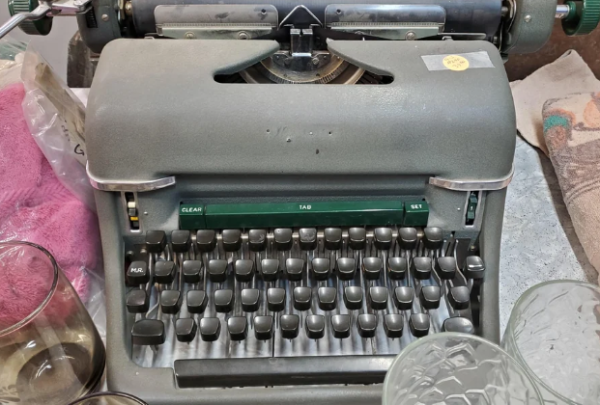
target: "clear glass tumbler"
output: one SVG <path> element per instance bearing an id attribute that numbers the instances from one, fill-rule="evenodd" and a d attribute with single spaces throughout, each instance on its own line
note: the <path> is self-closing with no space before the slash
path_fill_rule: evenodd
<path id="1" fill-rule="evenodd" d="M 600 287 L 576 281 L 553 281 L 536 285 L 525 292 L 515 304 L 506 329 L 503 342 L 504 349 L 521 363 L 536 382 L 547 404 L 592 405 L 600 405 Z"/>
<path id="2" fill-rule="evenodd" d="M 68 405 L 147 405 L 146 403 L 139 399 L 135 397 L 128 394 L 115 392 L 102 392 L 83 397 Z"/>
<path id="3" fill-rule="evenodd" d="M 0 404 L 63 405 L 88 393 L 96 387 L 101 379 L 105 361 L 105 351 L 97 330 L 74 289 L 57 265 L 50 253 L 40 246 L 25 242 L 0 242 Z"/>
<path id="4" fill-rule="evenodd" d="M 477 336 L 457 333 L 439 333 L 417 340 L 406 347 L 394 361 L 386 375 L 383 390 L 383 405 L 542 405 L 543 401 L 535 385 L 521 365 L 498 346 Z"/>

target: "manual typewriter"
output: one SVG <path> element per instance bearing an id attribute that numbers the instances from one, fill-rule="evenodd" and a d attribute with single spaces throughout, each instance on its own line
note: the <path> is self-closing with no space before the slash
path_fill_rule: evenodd
<path id="1" fill-rule="evenodd" d="M 555 18 L 561 18 L 568 35 L 585 34 L 595 27 L 600 14 L 594 1 L 559 4 L 549 0 L 476 0 L 380 1 L 370 5 L 353 1 L 255 4 L 250 1 L 102 0 L 60 1 L 25 4 L 12 0 L 13 10 L 30 12 L 21 27 L 30 33 L 46 33 L 54 15 L 76 14 L 84 43 L 101 55 L 89 98 L 86 123 L 89 177 L 95 189 L 104 253 L 108 310 L 108 387 L 130 392 L 153 404 L 283 404 L 379 404 L 383 378 L 393 359 L 407 345 L 425 335 L 449 331 L 477 334 L 493 341 L 499 341 L 498 286 L 500 240 L 505 192 L 512 176 L 515 141 L 515 112 L 503 64 L 506 54 L 536 51 L 548 40 Z"/>

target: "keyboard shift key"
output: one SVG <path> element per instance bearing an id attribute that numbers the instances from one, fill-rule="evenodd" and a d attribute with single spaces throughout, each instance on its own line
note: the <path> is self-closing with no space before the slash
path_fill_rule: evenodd
<path id="1" fill-rule="evenodd" d="M 169 284 L 173 282 L 177 269 L 177 267 L 173 261 L 158 261 L 155 263 L 154 276 L 154 281 L 160 284 Z"/>
<path id="2" fill-rule="evenodd" d="M 255 266 L 253 260 L 244 259 L 240 259 L 235 261 L 234 265 L 234 269 L 235 275 L 237 280 L 241 282 L 247 282 L 251 281 L 254 275 Z"/>
<path id="3" fill-rule="evenodd" d="M 250 251 L 259 252 L 265 250 L 267 245 L 267 229 L 251 229 L 248 233 L 248 242 Z"/>
<path id="4" fill-rule="evenodd" d="M 245 339 L 247 335 L 247 320 L 245 316 L 231 316 L 227 321 L 227 325 L 231 341 L 240 341 Z"/>
<path id="5" fill-rule="evenodd" d="M 383 266 L 382 258 L 377 257 L 367 257 L 363 259 L 363 269 L 365 277 L 370 280 L 375 280 L 379 279 Z"/>
<path id="6" fill-rule="evenodd" d="M 301 250 L 308 251 L 313 250 L 317 248 L 317 228 L 299 228 L 299 243 Z"/>
<path id="7" fill-rule="evenodd" d="M 351 323 L 351 316 L 347 314 L 337 314 L 332 316 L 331 320 L 333 332 L 335 338 L 341 339 L 349 337 L 350 333 Z"/>
<path id="8" fill-rule="evenodd" d="M 453 317 L 445 320 L 443 324 L 443 332 L 454 332 L 470 334 L 475 334 L 475 329 L 473 323 L 468 319 L 464 317 Z"/>
<path id="9" fill-rule="evenodd" d="M 254 326 L 255 336 L 257 340 L 267 340 L 272 338 L 273 332 L 273 317 L 269 315 L 264 316 L 256 316 L 254 319 Z"/>
<path id="10" fill-rule="evenodd" d="M 220 333 L 221 325 L 219 318 L 215 317 L 205 317 L 200 320 L 200 333 L 202 340 L 207 342 L 216 341 L 219 337 Z"/>
<path id="11" fill-rule="evenodd" d="M 243 311 L 248 312 L 254 312 L 258 310 L 260 305 L 260 289 L 255 289 L 249 288 L 251 289 L 243 289 L 241 292 L 241 297 L 242 307 Z"/>
<path id="12" fill-rule="evenodd" d="M 185 283 L 189 283 L 191 284 L 200 282 L 201 279 L 202 263 L 200 260 L 184 260 L 182 267 L 183 279 Z"/>
<path id="13" fill-rule="evenodd" d="M 319 339 L 324 336 L 325 326 L 325 317 L 322 315 L 310 315 L 306 317 L 306 329 L 308 338 L 313 339 Z"/>
<path id="14" fill-rule="evenodd" d="M 340 228 L 329 227 L 324 229 L 324 245 L 326 249 L 335 251 L 341 249 L 342 245 L 342 229 Z"/>
<path id="15" fill-rule="evenodd" d="M 403 257 L 390 257 L 388 260 L 388 273 L 390 278 L 396 280 L 400 280 L 405 278 L 408 271 L 408 262 L 407 258 Z"/>
<path id="16" fill-rule="evenodd" d="M 373 314 L 360 314 L 358 317 L 358 328 L 360 336 L 364 338 L 371 338 L 375 336 L 376 329 L 377 325 L 377 317 Z"/>
<path id="17" fill-rule="evenodd" d="M 325 311 L 329 311 L 335 309 L 336 305 L 337 293 L 337 289 L 334 287 L 319 287 L 317 292 L 318 294 L 318 300 L 320 309 Z"/>
<path id="18" fill-rule="evenodd" d="M 440 303 L 441 293 L 439 286 L 433 286 L 424 286 L 421 288 L 420 299 L 421 303 L 424 308 L 429 310 L 438 308 Z"/>
<path id="19" fill-rule="evenodd" d="M 413 305 L 414 297 L 414 292 L 413 288 L 405 286 L 398 286 L 394 291 L 394 300 L 396 305 L 399 310 L 411 310 Z"/>
<path id="20" fill-rule="evenodd" d="M 241 246 L 242 241 L 241 234 L 241 229 L 225 229 L 221 231 L 221 237 L 223 245 L 223 249 L 227 252 L 235 252 L 239 250 Z"/>
<path id="21" fill-rule="evenodd" d="M 165 249 L 167 241 L 166 235 L 164 231 L 147 231 L 145 238 L 145 242 L 148 252 L 153 253 L 162 253 Z"/>
<path id="22" fill-rule="evenodd" d="M 392 246 L 392 242 L 393 238 L 392 229 L 387 227 L 379 227 L 374 229 L 374 241 L 375 247 L 379 250 L 388 251 Z"/>
<path id="23" fill-rule="evenodd" d="M 312 269 L 314 276 L 316 280 L 327 280 L 330 274 L 330 260 L 325 258 L 314 258 L 312 261 Z"/>
<path id="24" fill-rule="evenodd" d="M 212 259 L 208 263 L 208 273 L 209 277 L 212 282 L 220 283 L 225 281 L 227 277 L 227 271 L 228 265 L 227 260 Z"/>
<path id="25" fill-rule="evenodd" d="M 129 313 L 144 313 L 148 311 L 149 307 L 149 300 L 145 290 L 139 289 L 133 289 L 127 294 L 126 299 L 126 306 Z"/>
<path id="26" fill-rule="evenodd" d="M 362 227 L 353 227 L 349 229 L 349 245 L 351 249 L 356 250 L 364 250 L 366 246 L 366 229 Z"/>
<path id="27" fill-rule="evenodd" d="M 408 227 L 404 227 L 399 229 L 397 240 L 399 245 L 401 249 L 411 251 L 417 247 L 418 241 L 418 233 L 416 228 Z"/>
<path id="28" fill-rule="evenodd" d="M 337 274 L 339 279 L 344 280 L 350 280 L 354 279 L 356 272 L 356 261 L 354 258 L 344 257 L 337 258 L 336 267 Z"/>
<path id="29" fill-rule="evenodd" d="M 204 253 L 213 251 L 215 249 L 217 240 L 216 239 L 216 232 L 213 230 L 204 229 L 197 231 L 196 239 L 196 243 L 199 251 Z"/>
<path id="30" fill-rule="evenodd" d="M 273 232 L 274 238 L 274 242 L 275 248 L 279 251 L 286 251 L 291 249 L 293 242 L 293 230 L 290 228 L 276 228 Z"/>
<path id="31" fill-rule="evenodd" d="M 464 275 L 468 279 L 483 279 L 485 271 L 485 265 L 481 257 L 477 256 L 468 256 L 465 261 L 465 264 L 463 270 Z"/>
<path id="32" fill-rule="evenodd" d="M 197 325 L 194 319 L 190 318 L 180 318 L 176 320 L 175 327 L 176 337 L 179 342 L 191 342 L 195 338 L 197 331 Z"/>
<path id="33" fill-rule="evenodd" d="M 432 267 L 432 259 L 428 257 L 415 257 L 412 262 L 411 268 L 413 273 L 413 275 L 416 279 L 423 280 L 429 279 L 431 275 Z"/>
<path id="34" fill-rule="evenodd" d="M 461 310 L 468 309 L 470 302 L 470 289 L 466 286 L 453 286 L 448 292 L 448 300 L 452 307 L 456 310 Z"/>
<path id="35" fill-rule="evenodd" d="M 126 275 L 126 281 L 129 286 L 136 287 L 148 283 L 150 280 L 150 275 L 148 269 L 147 263 L 144 261 L 133 261 L 129 266 Z"/>
<path id="36" fill-rule="evenodd" d="M 452 256 L 446 256 L 437 258 L 435 265 L 435 269 L 440 279 L 445 280 L 450 280 L 455 278 L 457 266 L 455 258 Z"/>
<path id="37" fill-rule="evenodd" d="M 233 308 L 234 300 L 233 291 L 229 289 L 222 289 L 214 291 L 214 303 L 216 311 L 224 313 L 231 312 Z"/>
<path id="38" fill-rule="evenodd" d="M 137 321 L 133 326 L 131 334 L 132 336 L 132 341 L 134 345 L 159 345 L 165 343 L 165 335 L 164 324 L 162 321 L 153 319 L 145 319 Z"/>
<path id="39" fill-rule="evenodd" d="M 298 336 L 300 319 L 298 315 L 294 314 L 285 314 L 280 316 L 280 327 L 283 338 L 289 339 L 293 339 Z"/>
<path id="40" fill-rule="evenodd" d="M 285 264 L 285 268 L 288 279 L 292 281 L 301 281 L 302 277 L 304 271 L 305 263 L 303 259 L 295 258 L 287 258 Z"/>
<path id="41" fill-rule="evenodd" d="M 278 276 L 279 268 L 279 260 L 275 259 L 263 259 L 261 262 L 261 274 L 264 281 L 276 281 Z"/>
<path id="42" fill-rule="evenodd" d="M 370 287 L 369 294 L 371 306 L 374 310 L 382 310 L 387 308 L 388 296 L 388 291 L 386 287 L 376 286 L 372 286 L 374 287 Z"/>
<path id="43" fill-rule="evenodd" d="M 179 253 L 183 253 L 188 251 L 190 247 L 191 243 L 191 238 L 189 230 L 174 230 L 171 234 L 171 244 L 174 252 Z"/>
<path id="44" fill-rule="evenodd" d="M 429 315 L 422 313 L 412 313 L 409 322 L 409 326 L 414 337 L 419 337 L 425 336 L 429 333 L 430 323 L 430 319 Z"/>
<path id="45" fill-rule="evenodd" d="M 284 310 L 285 308 L 286 290 L 283 288 L 269 288 L 267 291 L 267 299 L 268 307 L 269 311 L 278 312 Z"/>
<path id="46" fill-rule="evenodd" d="M 293 291 L 294 308 L 299 311 L 303 311 L 311 309 L 311 303 L 312 289 L 309 287 L 296 287 Z"/>
<path id="47" fill-rule="evenodd" d="M 384 329 L 388 337 L 393 338 L 400 338 L 402 335 L 404 323 L 404 318 L 402 314 L 386 314 L 384 318 Z"/>
<path id="48" fill-rule="evenodd" d="M 362 307 L 363 293 L 361 287 L 355 286 L 348 286 L 344 288 L 344 302 L 347 309 L 352 310 L 357 310 Z"/>
<path id="49" fill-rule="evenodd" d="M 186 299 L 188 311 L 191 313 L 203 313 L 206 307 L 208 302 L 208 298 L 206 292 L 202 290 L 189 290 L 187 293 Z"/>

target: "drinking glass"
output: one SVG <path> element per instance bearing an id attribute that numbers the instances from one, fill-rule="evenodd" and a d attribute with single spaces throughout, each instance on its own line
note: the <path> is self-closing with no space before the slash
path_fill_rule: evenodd
<path id="1" fill-rule="evenodd" d="M 146 403 L 139 399 L 135 397 L 128 394 L 115 392 L 102 392 L 83 397 L 68 405 L 147 405 Z"/>

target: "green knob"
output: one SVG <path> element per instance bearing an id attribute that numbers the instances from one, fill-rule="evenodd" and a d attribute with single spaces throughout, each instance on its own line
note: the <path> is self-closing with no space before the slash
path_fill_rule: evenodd
<path id="1" fill-rule="evenodd" d="M 569 12 L 562 23 L 564 32 L 569 36 L 582 35 L 586 35 L 592 32 L 598 25 L 600 21 L 600 0 L 583 0 L 579 1 L 568 1 L 565 3 L 569 8 Z"/>
<path id="2" fill-rule="evenodd" d="M 52 25 L 52 18 L 46 16 L 34 21 L 24 21 L 19 24 L 19 28 L 27 34 L 32 35 L 46 35 L 50 32 Z M 31 12 L 39 6 L 38 0 L 9 0 L 8 3 L 9 11 L 12 16 L 19 13 L 27 13 Z"/>

